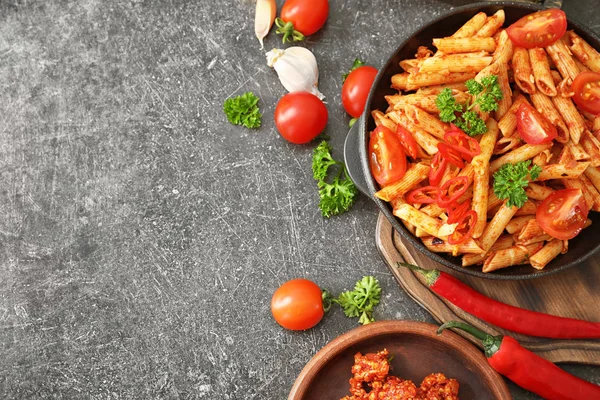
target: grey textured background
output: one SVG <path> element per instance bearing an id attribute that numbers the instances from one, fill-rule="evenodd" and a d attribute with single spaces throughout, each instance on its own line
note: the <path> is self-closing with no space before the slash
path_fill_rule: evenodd
<path id="1" fill-rule="evenodd" d="M 327 220 L 319 215 L 317 190 L 309 169 L 313 145 L 293 146 L 279 137 L 272 119 L 275 103 L 285 92 L 274 71 L 268 68 L 253 32 L 254 4 L 242 1 L 114 0 L 1 0 L 0 13 L 0 399 L 284 399 L 304 364 L 327 342 L 357 325 L 336 309 L 311 331 L 296 333 L 283 330 L 270 318 L 270 295 L 284 280 L 305 276 L 336 293 L 349 288 L 366 273 L 379 277 L 385 294 L 375 314 L 378 319 L 434 320 L 399 288 L 376 252 L 374 235 L 377 211 L 363 196 L 349 213 Z M 341 77 L 356 56 L 379 68 L 404 36 L 462 1 L 331 0 L 331 11 L 325 28 L 302 44 L 314 51 L 320 66 L 320 89 L 326 96 L 330 115 L 327 131 L 339 159 L 349 120 L 340 103 Z M 263 126 L 255 132 L 228 124 L 222 111 L 224 99 L 253 90 L 261 99 Z M 597 0 L 565 0 L 566 12 L 598 32 Z M 565 365 L 565 369 L 600 384 L 599 368 Z M 266 49 L 281 46 L 273 32 L 266 40 Z M 536 398 L 511 385 L 516 399 Z"/>

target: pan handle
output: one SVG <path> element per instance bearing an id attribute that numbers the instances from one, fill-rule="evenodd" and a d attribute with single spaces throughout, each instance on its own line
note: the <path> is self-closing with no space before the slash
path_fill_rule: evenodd
<path id="1" fill-rule="evenodd" d="M 349 177 L 354 183 L 360 192 L 370 197 L 361 162 L 359 150 L 359 128 L 363 122 L 363 116 L 361 116 L 353 125 L 347 135 L 344 146 L 344 160 Z"/>

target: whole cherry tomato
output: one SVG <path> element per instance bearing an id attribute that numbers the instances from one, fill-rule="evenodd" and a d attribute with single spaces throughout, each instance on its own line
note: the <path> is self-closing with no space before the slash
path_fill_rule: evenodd
<path id="1" fill-rule="evenodd" d="M 506 31 L 512 42 L 517 46 L 529 49 L 536 47 L 545 47 L 559 40 L 564 34 L 567 28 L 567 23 L 566 14 L 561 9 L 546 9 L 525 16 L 508 27 Z"/>
<path id="2" fill-rule="evenodd" d="M 353 117 L 356 118 L 360 117 L 364 110 L 367 98 L 378 71 L 377 69 L 371 66 L 360 66 L 349 73 L 342 87 L 342 103 L 347 113 Z"/>
<path id="3" fill-rule="evenodd" d="M 329 9 L 328 0 L 286 0 L 281 9 L 280 18 L 286 23 L 291 22 L 295 30 L 306 36 L 316 33 L 325 23 L 328 17 Z"/>
<path id="4" fill-rule="evenodd" d="M 522 103 L 517 112 L 517 129 L 521 138 L 528 144 L 544 144 L 552 142 L 557 136 L 557 131 L 555 126 L 543 115 L 530 105 L 527 103 Z"/>
<path id="5" fill-rule="evenodd" d="M 572 85 L 572 89 L 574 93 L 573 99 L 578 106 L 583 110 L 595 114 L 600 114 L 600 73 L 592 72 L 583 72 L 578 74 L 574 80 Z"/>
<path id="6" fill-rule="evenodd" d="M 292 330 L 305 330 L 314 327 L 322 319 L 324 312 L 322 297 L 322 292 L 318 285 L 309 280 L 300 278 L 287 281 L 274 292 L 271 302 L 271 311 L 274 318 L 278 324 L 287 329 Z"/>
<path id="7" fill-rule="evenodd" d="M 561 240 L 568 240 L 576 237 L 584 227 L 589 211 L 583 195 L 580 189 L 564 189 L 555 191 L 551 194 L 538 206 L 536 214 L 536 220 L 544 232 L 551 236 Z"/>
<path id="8" fill-rule="evenodd" d="M 407 161 L 401 144 L 397 136 L 387 127 L 380 125 L 370 134 L 369 149 L 369 153 L 370 169 L 373 176 L 380 185 L 385 185 L 401 179 L 405 174 L 407 167 Z"/>
<path id="9" fill-rule="evenodd" d="M 284 138 L 293 143 L 298 144 L 308 143 L 321 133 L 325 129 L 328 119 L 328 112 L 326 107 L 320 99 L 311 93 L 305 92 L 293 92 L 285 95 L 280 99 L 276 107 L 274 116 L 276 126 L 279 132 Z"/>

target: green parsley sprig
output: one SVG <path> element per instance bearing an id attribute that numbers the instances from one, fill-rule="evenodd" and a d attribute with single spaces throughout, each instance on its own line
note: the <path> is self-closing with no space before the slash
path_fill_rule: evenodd
<path id="1" fill-rule="evenodd" d="M 248 128 L 253 129 L 259 128 L 261 124 L 261 120 L 262 116 L 258 107 L 259 98 L 251 92 L 247 92 L 239 96 L 227 99 L 224 103 L 223 109 L 229 121 L 233 124 L 238 125 L 242 125 Z"/>
<path id="2" fill-rule="evenodd" d="M 313 151 L 312 164 L 313 177 L 318 183 L 320 200 L 319 205 L 323 216 L 328 218 L 334 215 L 340 214 L 350 209 L 358 195 L 358 190 L 348 175 L 344 163 L 333 159 L 331 152 L 331 147 L 327 141 L 323 140 Z M 331 179 L 330 168 L 337 169 L 337 173 Z"/>
<path id="3" fill-rule="evenodd" d="M 377 279 L 372 276 L 364 276 L 361 280 L 357 281 L 353 290 L 343 292 L 336 298 L 331 301 L 340 305 L 347 317 L 359 317 L 359 323 L 365 325 L 374 322 L 373 313 L 373 308 L 379 304 L 381 295 L 381 288 Z"/>
<path id="4" fill-rule="evenodd" d="M 531 161 L 527 160 L 512 164 L 504 164 L 493 176 L 494 180 L 493 187 L 494 193 L 498 198 L 503 200 L 508 199 L 507 206 L 513 206 L 522 207 L 528 198 L 525 189 L 528 185 L 530 181 L 537 179 L 542 170 L 538 165 L 534 165 L 529 168 Z"/>
<path id="5" fill-rule="evenodd" d="M 487 132 L 487 128 L 484 120 L 480 118 L 477 112 L 473 108 L 477 105 L 480 111 L 485 112 L 496 111 L 498 107 L 498 101 L 502 99 L 503 95 L 496 75 L 489 75 L 481 79 L 481 83 L 473 79 L 466 82 L 468 93 L 475 97 L 472 103 L 468 102 L 459 105 L 450 88 L 444 88 L 439 94 L 435 102 L 437 107 L 440 112 L 440 119 L 444 122 L 452 122 L 470 136 L 475 136 Z"/>

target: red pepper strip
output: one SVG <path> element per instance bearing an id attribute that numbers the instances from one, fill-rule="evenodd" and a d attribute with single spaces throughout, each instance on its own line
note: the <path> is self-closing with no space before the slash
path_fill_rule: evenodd
<path id="1" fill-rule="evenodd" d="M 406 194 L 406 202 L 410 204 L 425 204 L 436 203 L 438 199 L 439 193 L 439 188 L 434 186 L 426 186 L 420 188 L 414 189 Z"/>
<path id="2" fill-rule="evenodd" d="M 469 180 L 467 176 L 458 176 L 447 181 L 441 186 L 438 198 L 438 204 L 441 208 L 445 208 L 449 207 L 457 202 L 458 198 L 468 189 L 469 184 Z"/>
<path id="3" fill-rule="evenodd" d="M 471 202 L 468 200 L 460 204 L 456 204 L 448 210 L 448 216 L 447 223 L 452 224 L 457 222 L 461 220 L 463 215 L 471 208 Z"/>
<path id="4" fill-rule="evenodd" d="M 468 210 L 462 217 L 459 221 L 454 231 L 448 238 L 448 243 L 452 245 L 458 245 L 463 243 L 471 238 L 475 226 L 477 221 L 477 213 L 473 210 Z"/>
<path id="5" fill-rule="evenodd" d="M 531 336 L 561 339 L 569 339 L 600 338 L 600 322 L 592 322 L 558 316 L 527 310 L 503 303 L 483 295 L 451 275 L 439 270 L 426 270 L 414 265 L 403 263 L 397 263 L 402 266 L 408 267 L 424 275 L 431 290 L 461 309 L 491 324 L 504 329 Z"/>
<path id="6" fill-rule="evenodd" d="M 418 145 L 410 132 L 400 124 L 397 124 L 396 133 L 400 140 L 400 142 L 406 153 L 408 155 L 414 160 L 417 159 L 418 153 Z"/>
<path id="7" fill-rule="evenodd" d="M 484 351 L 489 363 L 496 371 L 505 376 L 521 387 L 538 395 L 545 399 L 566 400 L 600 399 L 600 386 L 594 384 L 568 373 L 549 361 L 524 348 L 512 337 L 500 335 L 492 336 L 468 324 L 456 321 L 450 321 L 437 328 L 438 335 L 446 328 L 458 328 L 465 331 L 483 341 Z"/>
<path id="8" fill-rule="evenodd" d="M 464 168 L 465 165 L 464 160 L 461 155 L 458 151 L 452 148 L 448 144 L 444 143 L 438 143 L 437 147 L 442 156 L 447 160 L 447 162 L 459 168 Z"/>
<path id="9" fill-rule="evenodd" d="M 430 185 L 436 186 L 440 183 L 443 176 L 447 168 L 447 160 L 442 156 L 440 152 L 437 152 L 433 158 L 430 168 L 428 177 Z"/>
<path id="10" fill-rule="evenodd" d="M 468 162 L 471 162 L 473 157 L 479 155 L 481 151 L 479 142 L 473 138 L 465 134 L 464 132 L 454 125 L 452 125 L 452 129 L 446 132 L 444 136 L 444 140 L 450 147 L 459 152 L 464 159 Z"/>

